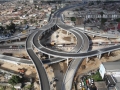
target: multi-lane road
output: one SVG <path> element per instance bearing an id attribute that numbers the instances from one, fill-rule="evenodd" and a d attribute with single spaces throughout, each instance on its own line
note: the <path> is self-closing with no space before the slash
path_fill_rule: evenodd
<path id="1" fill-rule="evenodd" d="M 119 46 L 109 47 L 105 49 L 96 50 L 87 52 L 87 51 L 89 47 L 89 41 L 87 37 L 83 32 L 93 35 L 110 38 L 117 38 L 117 37 L 113 35 L 105 34 L 105 35 L 93 32 L 89 32 L 81 30 L 81 29 L 66 25 L 65 24 L 62 19 L 61 16 L 62 12 L 63 12 L 68 9 L 69 9 L 78 7 L 83 4 L 76 4 L 78 5 L 66 6 L 66 7 L 56 11 L 52 17 L 50 22 L 45 26 L 40 29 L 41 30 L 36 31 L 28 37 L 28 40 L 26 42 L 26 48 L 28 52 L 29 55 L 33 61 L 37 69 L 41 84 L 41 89 L 44 90 L 48 90 L 50 89 L 49 82 L 48 78 L 44 69 L 45 68 L 41 68 L 42 62 L 40 62 L 38 58 L 33 53 L 32 46 L 30 49 L 30 46 L 34 45 L 40 52 L 45 53 L 52 56 L 58 57 L 57 59 L 56 57 L 53 61 L 51 60 L 48 62 L 55 63 L 53 62 L 58 62 L 64 60 L 63 58 L 79 58 L 77 59 L 75 59 L 71 65 L 70 63 L 70 65 L 65 76 L 65 77 L 69 77 L 64 79 L 62 86 L 62 90 L 69 90 L 71 89 L 71 85 L 75 72 L 76 71 L 78 66 L 82 61 L 82 58 L 89 57 L 97 55 L 102 55 L 100 54 L 104 53 L 119 49 Z M 41 39 L 40 37 L 45 34 L 51 30 L 53 30 L 50 28 L 56 27 L 56 26 L 74 34 L 76 36 L 78 44 L 77 42 L 77 44 L 73 51 L 76 50 L 78 51 L 68 53 L 66 52 L 62 52 L 50 49 L 44 46 L 39 39 Z M 69 73 L 71 73 L 71 67 L 75 67 L 74 69 L 72 69 L 73 74 L 72 78 L 69 83 L 66 84 L 66 80 L 68 83 L 67 79 L 71 76 L 69 76 Z M 44 88 L 44 83 L 47 86 L 45 87 Z M 76 61 L 77 62 L 76 66 L 75 65 Z M 35 62 L 39 62 L 39 66 L 38 63 Z M 62 57 L 62 58 L 58 58 L 60 57 Z M 41 74 L 45 73 L 44 74 L 44 75 Z M 31 36 L 31 40 L 30 38 Z M 81 59 L 79 59 L 80 57 Z M 43 80 L 44 78 L 44 82 Z M 69 85 L 69 89 L 68 87 Z M 42 30 L 44 31 L 41 31 Z M 33 54 L 30 54 L 31 53 Z"/>

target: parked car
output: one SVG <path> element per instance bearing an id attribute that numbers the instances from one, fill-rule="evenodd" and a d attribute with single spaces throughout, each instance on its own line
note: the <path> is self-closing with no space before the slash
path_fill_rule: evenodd
<path id="1" fill-rule="evenodd" d="M 82 83 L 79 83 L 80 88 L 82 88 Z"/>

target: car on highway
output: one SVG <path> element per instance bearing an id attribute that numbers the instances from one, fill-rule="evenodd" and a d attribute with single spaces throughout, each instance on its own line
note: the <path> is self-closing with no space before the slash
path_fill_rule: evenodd
<path id="1" fill-rule="evenodd" d="M 18 48 L 18 46 L 14 45 L 13 45 L 8 48 L 13 48 L 14 49 Z"/>

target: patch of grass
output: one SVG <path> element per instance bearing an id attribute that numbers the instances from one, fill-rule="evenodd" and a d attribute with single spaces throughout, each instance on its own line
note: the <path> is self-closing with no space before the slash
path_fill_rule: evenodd
<path id="1" fill-rule="evenodd" d="M 76 18 L 75 17 L 71 17 L 71 21 L 76 21 Z"/>
<path id="2" fill-rule="evenodd" d="M 91 75 L 91 78 L 95 79 L 93 80 L 96 81 L 102 81 L 102 76 L 101 78 L 100 74 L 98 70 L 95 74 Z"/>
<path id="3" fill-rule="evenodd" d="M 0 86 L 0 90 L 5 90 L 5 86 Z"/>

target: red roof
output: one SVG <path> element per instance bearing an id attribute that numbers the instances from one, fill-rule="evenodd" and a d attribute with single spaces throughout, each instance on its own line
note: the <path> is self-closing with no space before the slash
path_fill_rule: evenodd
<path id="1" fill-rule="evenodd" d="M 115 27 L 110 28 L 113 30 L 115 30 Z"/>
<path id="2" fill-rule="evenodd" d="M 117 29 L 120 30 L 120 23 L 118 23 Z"/>

